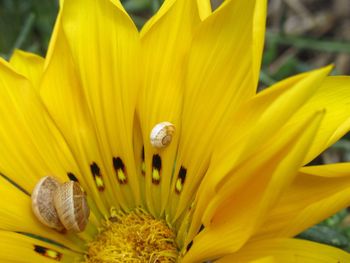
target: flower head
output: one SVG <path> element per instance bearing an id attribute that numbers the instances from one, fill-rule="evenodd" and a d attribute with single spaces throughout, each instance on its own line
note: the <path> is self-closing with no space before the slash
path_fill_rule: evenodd
<path id="1" fill-rule="evenodd" d="M 350 257 L 346 252 L 312 242 L 293 239 L 295 235 L 349 204 L 349 163 L 303 167 L 350 129 L 350 77 L 326 77 L 331 68 L 327 67 L 289 78 L 257 94 L 256 92 L 263 44 L 266 7 L 265 0 L 227 0 L 213 13 L 208 1 L 182 0 L 166 0 L 160 9 L 139 32 L 118 0 L 62 0 L 60 9 L 46 59 L 17 50 L 9 62 L 0 60 L 0 112 L 1 116 L 0 133 L 0 227 L 0 260 L 8 262 L 154 262 L 203 262 L 209 260 L 221 262 L 349 262 Z M 42 224 L 31 210 L 31 194 L 40 179 L 49 175 L 62 182 L 69 180 L 78 182 L 85 193 L 91 212 L 87 226 L 82 233 L 58 231 Z"/>

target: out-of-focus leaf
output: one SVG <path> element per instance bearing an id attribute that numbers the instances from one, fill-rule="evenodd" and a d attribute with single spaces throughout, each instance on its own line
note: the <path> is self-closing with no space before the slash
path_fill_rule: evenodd
<path id="1" fill-rule="evenodd" d="M 145 0 L 125 0 L 127 1 L 123 1 L 123 5 L 125 9 L 129 12 L 141 12 L 147 10 L 150 6 L 151 2 L 157 2 L 157 0 L 151 0 L 153 1 Z"/>
<path id="2" fill-rule="evenodd" d="M 281 80 L 289 76 L 293 75 L 297 72 L 296 68 L 299 62 L 297 58 L 293 57 L 288 57 L 288 59 L 286 59 L 285 63 L 280 66 L 277 71 L 273 74 L 272 73 L 272 78 L 276 79 L 277 80 Z"/>
<path id="3" fill-rule="evenodd" d="M 344 209 L 329 218 L 323 221 L 322 224 L 331 227 L 336 227 L 340 225 L 348 214 L 346 209 Z"/>
<path id="4" fill-rule="evenodd" d="M 263 68 L 266 67 L 276 59 L 278 55 L 278 47 L 277 43 L 273 41 L 270 41 L 266 43 L 266 46 L 263 55 L 263 60 L 262 62 Z"/>
<path id="5" fill-rule="evenodd" d="M 321 243 L 333 246 L 340 248 L 344 248 L 348 246 L 349 246 L 349 242 L 345 234 L 344 234 L 339 230 L 330 227 L 325 225 L 317 225 L 305 231 L 297 236 L 297 238 L 299 238 Z"/>
<path id="6" fill-rule="evenodd" d="M 32 0 L 32 9 L 36 16 L 35 27 L 39 35 L 38 36 L 40 40 L 41 47 L 42 53 L 45 53 L 46 51 L 51 34 L 58 10 L 58 0 L 41 1 L 43 0 Z"/>
<path id="7" fill-rule="evenodd" d="M 289 45 L 298 48 L 306 50 L 314 50 L 326 52 L 331 52 L 331 53 L 335 52 L 339 53 L 340 52 L 350 54 L 350 43 L 345 41 L 333 41 L 321 40 L 313 38 L 309 38 L 297 36 L 285 35 L 280 34 L 269 31 L 266 31 L 266 37 L 267 41 L 274 41 L 280 44 Z"/>

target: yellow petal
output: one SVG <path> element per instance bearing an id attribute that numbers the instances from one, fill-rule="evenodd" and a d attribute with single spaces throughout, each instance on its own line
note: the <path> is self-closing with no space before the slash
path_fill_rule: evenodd
<path id="1" fill-rule="evenodd" d="M 194 29 L 200 20 L 198 14 L 195 1 L 176 0 L 164 15 L 162 10 L 169 5 L 171 1 L 166 1 L 159 12 L 156 16 L 158 20 L 146 33 L 141 32 L 142 36 L 141 42 L 142 52 L 142 88 L 140 93 L 139 102 L 138 113 L 140 120 L 143 134 L 145 163 L 146 167 L 146 179 L 145 183 L 146 191 L 146 198 L 149 209 L 159 215 L 163 212 L 167 203 L 170 185 L 179 136 L 181 132 L 180 122 L 183 94 L 184 90 L 183 77 L 185 73 L 185 63 L 192 39 Z M 164 149 L 157 149 L 150 144 L 150 135 L 151 131 L 156 124 L 167 121 L 175 125 L 175 133 L 169 146 Z M 152 165 L 152 160 L 156 155 L 160 157 L 161 163 L 161 169 L 159 173 L 159 180 L 152 177 L 153 170 Z"/>
<path id="2" fill-rule="evenodd" d="M 32 234 L 53 240 L 66 246 L 76 251 L 82 251 L 84 242 L 74 235 L 61 234 L 56 231 L 44 226 L 35 217 L 31 207 L 31 200 L 30 196 L 21 191 L 0 176 L 0 229 L 16 232 L 20 232 Z"/>
<path id="3" fill-rule="evenodd" d="M 61 14 L 62 29 L 72 56 L 74 66 L 83 91 L 83 96 L 86 100 L 92 118 L 93 126 L 96 133 L 103 160 L 99 165 L 104 167 L 109 180 L 114 187 L 112 193 L 118 192 L 118 202 L 126 209 L 140 204 L 138 180 L 136 174 L 133 150 L 133 133 L 134 115 L 139 85 L 139 34 L 131 19 L 124 10 L 119 1 L 99 0 L 79 0 L 77 1 L 64 1 Z M 80 11 L 83 5 L 84 11 Z"/>
<path id="4" fill-rule="evenodd" d="M 215 187 L 216 194 L 208 204 L 205 212 L 202 218 L 204 229 L 194 238 L 192 246 L 185 256 L 184 262 L 190 262 L 185 260 L 203 261 L 217 258 L 228 253 L 232 253 L 238 250 L 248 239 L 252 235 L 268 212 L 271 207 L 275 204 L 282 192 L 286 189 L 293 179 L 299 168 L 315 133 L 322 117 L 323 113 L 318 113 L 311 115 L 308 119 L 292 128 L 286 127 L 264 147 L 251 158 L 231 171 L 228 178 Z M 215 170 L 211 175 L 209 170 L 207 176 L 215 176 Z"/>
<path id="5" fill-rule="evenodd" d="M 287 79 L 260 93 L 255 97 L 242 105 L 229 123 L 224 123 L 223 127 L 217 132 L 216 137 L 211 138 L 216 142 L 215 151 L 211 161 L 210 167 L 215 174 L 210 176 L 205 176 L 201 185 L 206 187 L 199 188 L 200 195 L 202 192 L 202 199 L 200 204 L 197 204 L 196 213 L 201 214 L 206 205 L 215 194 L 214 188 L 222 178 L 230 174 L 230 171 L 237 165 L 251 156 L 258 155 L 260 148 L 269 143 L 268 139 L 261 139 L 266 138 L 279 137 L 280 130 L 297 109 L 301 107 L 314 92 L 318 88 L 319 84 L 331 68 L 325 68 L 308 73 L 300 75 Z M 192 187 L 196 186 L 197 178 L 193 179 L 193 175 L 189 174 L 186 182 L 185 187 Z M 189 201 L 193 193 L 185 189 L 181 197 L 184 204 Z M 195 216 L 193 222 L 200 217 Z M 309 117 L 305 114 L 305 118 Z M 196 223 L 200 226 L 200 222 Z"/>
<path id="6" fill-rule="evenodd" d="M 1 121 L 0 130 L 0 140 L 1 142 L 0 153 L 2 161 L 0 163 L 0 173 L 14 182 L 27 193 L 31 193 L 40 178 L 49 175 L 54 176 L 63 182 L 70 179 L 79 173 L 78 167 L 66 143 L 57 128 L 48 114 L 37 93 L 31 86 L 28 80 L 16 73 L 6 61 L 0 59 L 0 95 L 1 99 L 0 110 Z M 91 207 L 92 213 L 96 212 L 95 207 Z"/>
<path id="7" fill-rule="evenodd" d="M 162 21 L 164 15 L 165 17 L 167 14 L 172 8 L 174 4 L 177 0 L 165 0 L 160 8 L 156 13 L 156 14 L 151 17 L 145 24 L 141 30 L 140 34 L 141 38 L 148 34 L 148 30 L 149 31 L 160 21 Z M 183 0 L 178 0 L 181 1 Z"/>
<path id="8" fill-rule="evenodd" d="M 268 257 L 264 257 L 250 261 L 248 262 L 251 263 L 274 263 L 276 262 L 275 258 L 271 256 L 266 256 Z M 226 263 L 227 262 L 230 262 L 228 261 L 226 259 Z M 224 257 L 222 260 L 225 260 Z M 222 261 L 224 262 L 225 262 L 225 261 Z"/>
<path id="9" fill-rule="evenodd" d="M 326 108 L 326 114 L 324 119 L 317 134 L 313 144 L 306 158 L 304 163 L 307 163 L 313 159 L 344 135 L 350 128 L 350 77 L 336 77 L 327 77 L 314 96 L 296 113 L 295 117 L 290 120 L 291 125 L 297 122 L 308 113 L 322 108 Z"/>
<path id="10" fill-rule="evenodd" d="M 325 67 L 305 74 L 301 74 L 285 80 L 276 84 L 264 92 L 262 92 L 242 106 L 233 117 L 234 121 L 232 125 L 223 124 L 227 128 L 225 136 L 229 140 L 222 140 L 217 143 L 216 151 L 217 153 L 216 159 L 219 160 L 224 156 L 225 151 L 229 151 L 229 149 L 234 153 L 229 155 L 232 161 L 237 154 L 234 150 L 238 148 L 240 144 L 243 147 L 236 158 L 244 161 L 244 156 L 248 157 L 253 151 L 266 143 L 266 140 L 261 140 L 261 138 L 268 138 L 277 133 L 281 133 L 280 137 L 285 135 L 279 131 L 287 126 L 292 128 L 306 121 L 315 112 L 323 109 L 319 108 L 304 114 L 303 118 L 299 118 L 298 122 L 291 123 L 286 121 L 294 117 L 295 112 L 301 107 L 308 102 L 308 101 L 318 89 L 320 85 L 330 71 L 332 67 Z M 218 179 L 217 177 L 212 179 Z"/>
<path id="11" fill-rule="evenodd" d="M 94 162 L 98 164 L 102 163 L 97 141 L 88 108 L 84 99 L 70 53 L 64 37 L 61 31 L 60 19 L 58 17 L 55 27 L 52 39 L 50 43 L 40 90 L 41 96 L 51 116 L 62 133 L 73 154 L 74 157 L 79 166 L 79 171 L 75 175 L 83 187 L 96 203 L 97 209 L 103 214 L 108 214 L 109 205 L 106 199 L 115 200 L 113 195 L 105 193 L 112 187 L 106 187 L 108 181 L 104 178 L 105 172 L 104 167 L 100 165 L 101 170 L 100 175 L 94 177 L 90 170 L 90 166 Z M 104 191 L 98 191 L 103 188 L 108 190 Z M 99 179 L 99 186 L 96 179 Z M 88 146 L 85 142 L 89 142 Z"/>
<path id="12" fill-rule="evenodd" d="M 277 262 L 273 256 L 266 256 L 268 257 L 263 257 L 251 260 L 241 260 L 240 263 L 246 263 L 244 262 L 251 263 L 277 263 Z M 227 263 L 232 263 L 234 260 L 234 255 L 232 254 L 233 255 L 228 255 L 221 258 L 214 262 Z"/>
<path id="13" fill-rule="evenodd" d="M 220 123 L 228 121 L 228 119 L 241 103 L 254 95 L 256 87 L 252 77 L 252 52 L 247 52 L 246 48 L 252 45 L 252 35 L 253 17 L 255 1 L 227 1 L 215 12 L 202 22 L 196 31 L 190 52 L 185 79 L 184 105 L 182 111 L 181 138 L 171 192 L 171 207 L 168 212 L 175 219 L 178 200 L 181 194 L 176 192 L 176 182 L 180 179 L 179 174 L 181 167 L 187 170 L 187 173 L 196 178 L 198 183 L 206 170 L 212 150 L 215 144 L 213 137 Z M 191 188 L 187 186 L 181 191 L 194 192 L 195 184 Z M 188 199 L 185 203 L 189 203 Z"/>
<path id="14" fill-rule="evenodd" d="M 301 168 L 300 171 L 302 173 L 324 177 L 329 177 L 333 178 L 340 177 L 348 177 L 350 174 L 350 162 L 345 162 L 347 163 L 338 163 L 323 165 L 310 166 L 306 166 Z"/>
<path id="15" fill-rule="evenodd" d="M 260 73 L 260 69 L 262 58 L 264 44 L 265 30 L 266 26 L 267 6 L 267 0 L 258 0 L 260 1 L 256 1 L 254 14 L 253 25 L 253 45 L 252 49 L 253 55 L 253 69 L 254 79 L 255 83 L 258 83 Z"/>
<path id="16" fill-rule="evenodd" d="M 82 255 L 61 247 L 45 242 L 23 235 L 17 233 L 4 231 L 0 230 L 0 261 L 3 262 L 40 263 L 60 262 L 64 262 L 69 263 L 76 262 L 83 259 Z"/>
<path id="17" fill-rule="evenodd" d="M 126 209 L 128 209 L 126 198 L 120 189 L 124 186 L 118 184 L 116 173 L 113 168 L 112 163 L 112 155 L 109 156 L 108 161 L 104 159 L 105 152 L 100 143 L 87 101 L 81 86 L 78 72 L 73 60 L 66 38 L 62 31 L 61 16 L 61 12 L 56 22 L 51 42 L 49 48 L 42 80 L 41 94 L 45 104 L 50 114 L 62 133 L 73 154 L 75 159 L 79 165 L 80 172 L 75 175 L 96 205 L 96 210 L 107 216 L 111 206 L 117 207 L 122 206 Z"/>
<path id="18" fill-rule="evenodd" d="M 265 32 L 267 5 L 267 0 L 256 1 L 254 12 L 252 37 L 253 41 L 252 47 L 253 57 L 253 71 L 255 83 L 257 83 L 259 79 L 260 68 L 262 57 L 264 42 Z M 198 8 L 201 20 L 205 20 L 208 16 L 212 14 L 212 9 L 210 0 L 197 0 Z"/>
<path id="19" fill-rule="evenodd" d="M 338 164 L 315 166 L 306 167 L 302 168 L 292 185 L 284 193 L 280 201 L 270 212 L 268 217 L 260 229 L 256 234 L 255 238 L 260 239 L 274 237 L 291 237 L 298 234 L 307 228 L 325 219 L 343 208 L 347 207 L 350 202 L 350 163 Z"/>
<path id="20" fill-rule="evenodd" d="M 49 174 L 53 175 L 63 180 L 67 179 L 67 172 L 76 173 L 77 167 L 71 154 L 59 132 L 48 115 L 37 94 L 28 81 L 22 76 L 16 73 L 6 61 L 0 59 L 0 95 L 1 99 L 0 110 L 1 119 L 0 132 L 0 137 L 1 143 L 0 152 L 2 160 L 0 164 L 0 171 L 18 184 L 29 193 L 40 178 Z"/>
<path id="21" fill-rule="evenodd" d="M 256 242 L 249 243 L 241 249 L 238 253 L 226 256 L 216 261 L 217 263 L 232 262 L 249 262 L 256 259 L 265 257 L 273 257 L 275 262 L 292 263 L 318 263 L 322 262 L 327 263 L 341 263 L 350 262 L 350 254 L 337 248 L 317 243 L 304 240 L 292 239 L 272 239 L 268 240 L 263 240 Z"/>
<path id="22" fill-rule="evenodd" d="M 15 50 L 10 60 L 10 64 L 15 68 L 18 73 L 26 77 L 32 84 L 35 89 L 39 89 L 40 83 L 39 85 L 42 74 L 44 65 L 44 59 L 41 57 L 35 54 L 19 50 Z"/>
<path id="23" fill-rule="evenodd" d="M 201 20 L 205 20 L 210 14 L 211 16 L 212 10 L 211 1 L 209 0 L 196 0 L 197 2 L 199 15 L 200 15 Z"/>

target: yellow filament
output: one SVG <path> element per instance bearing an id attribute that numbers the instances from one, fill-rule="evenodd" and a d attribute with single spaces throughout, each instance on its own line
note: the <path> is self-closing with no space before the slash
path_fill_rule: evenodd
<path id="1" fill-rule="evenodd" d="M 164 221 L 155 219 L 140 208 L 127 214 L 120 212 L 115 215 L 104 223 L 103 229 L 99 235 L 93 241 L 88 244 L 88 252 L 84 263 L 98 263 L 141 262 L 176 262 L 178 257 L 178 250 L 175 241 L 175 233 L 168 227 Z"/>

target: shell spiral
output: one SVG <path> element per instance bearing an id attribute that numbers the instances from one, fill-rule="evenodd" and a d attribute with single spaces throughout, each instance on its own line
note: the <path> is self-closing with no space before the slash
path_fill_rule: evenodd
<path id="1" fill-rule="evenodd" d="M 32 193 L 31 200 L 32 198 L 32 209 L 34 213 L 40 222 L 45 225 L 51 228 L 57 229 L 58 231 L 62 231 L 64 228 L 62 224 L 59 219 L 57 212 L 54 206 L 54 202 L 53 197 L 55 191 L 56 191 L 60 184 L 53 176 L 47 176 L 40 179 L 40 180 L 35 187 Z"/>
<path id="2" fill-rule="evenodd" d="M 59 231 L 65 230 L 76 232 L 82 232 L 85 228 L 88 222 L 90 211 L 87 201 L 86 195 L 79 183 L 71 181 L 62 184 L 55 178 L 51 176 L 46 176 L 39 180 L 32 193 L 32 209 L 35 215 L 41 223 L 51 228 L 57 229 Z"/>
<path id="3" fill-rule="evenodd" d="M 58 187 L 54 194 L 54 204 L 59 218 L 64 227 L 69 231 L 80 232 L 84 230 L 88 222 L 88 218 L 90 213 L 90 210 L 87 203 L 86 195 L 83 190 L 77 182 L 70 181 L 66 182 Z"/>
<path id="4" fill-rule="evenodd" d="M 168 122 L 161 122 L 154 126 L 154 127 L 151 132 L 150 137 L 151 145 L 157 148 L 163 148 L 167 146 L 171 143 L 173 135 L 174 135 L 175 131 L 175 127 L 172 123 Z"/>

